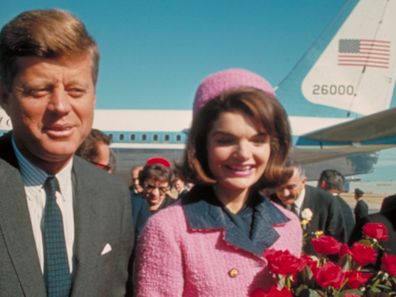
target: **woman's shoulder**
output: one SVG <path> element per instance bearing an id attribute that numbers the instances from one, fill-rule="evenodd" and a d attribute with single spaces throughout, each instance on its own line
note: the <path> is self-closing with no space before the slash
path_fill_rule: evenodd
<path id="1" fill-rule="evenodd" d="M 180 201 L 175 201 L 170 205 L 160 210 L 152 215 L 149 219 L 149 224 L 165 224 L 169 225 L 174 224 L 180 224 L 180 222 L 184 220 L 184 216 L 182 206 Z"/>

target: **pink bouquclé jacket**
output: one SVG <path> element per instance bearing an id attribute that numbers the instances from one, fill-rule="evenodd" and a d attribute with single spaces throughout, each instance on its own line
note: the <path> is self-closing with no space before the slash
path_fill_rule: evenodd
<path id="1" fill-rule="evenodd" d="M 226 230 L 222 220 L 222 215 L 216 208 L 201 202 L 185 205 L 179 202 L 154 215 L 149 220 L 139 240 L 137 259 L 137 275 L 136 280 L 138 297 L 174 296 L 193 297 L 197 296 L 232 297 L 246 297 L 255 289 L 259 287 L 266 289 L 272 284 L 267 268 L 267 263 L 262 252 L 253 245 L 245 247 L 246 240 L 242 241 L 237 231 L 234 235 L 232 230 Z M 261 236 L 264 242 L 270 238 L 273 242 L 264 249 L 270 248 L 281 250 L 287 249 L 295 255 L 299 256 L 302 248 L 302 232 L 298 218 L 291 212 L 276 205 L 263 197 L 263 210 L 261 214 L 259 229 L 257 236 Z M 268 215 L 268 209 L 270 214 L 275 213 L 277 218 L 283 217 L 282 222 L 269 226 L 264 226 L 272 215 Z"/>

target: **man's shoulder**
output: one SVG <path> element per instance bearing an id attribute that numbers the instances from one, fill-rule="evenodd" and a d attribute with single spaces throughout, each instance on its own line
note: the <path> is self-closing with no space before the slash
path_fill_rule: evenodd
<path id="1" fill-rule="evenodd" d="M 343 197 L 342 196 L 338 196 L 338 194 L 336 197 L 338 202 L 344 207 L 348 207 L 346 208 L 350 209 L 350 207 Z"/>
<path id="2" fill-rule="evenodd" d="M 305 186 L 306 194 L 307 196 L 311 196 L 314 199 L 319 199 L 324 203 L 332 203 L 335 201 L 336 201 L 333 196 L 328 192 L 322 189 L 315 187 L 307 185 Z"/>
<path id="3" fill-rule="evenodd" d="M 8 161 L 1 158 L 0 159 L 0 175 L 2 180 L 0 181 L 4 182 L 7 181 L 14 179 L 20 179 L 21 177 L 21 175 L 18 169 L 10 164 Z"/>
<path id="4" fill-rule="evenodd" d="M 368 208 L 368 204 L 363 199 L 359 199 L 356 203 L 356 206 L 367 206 Z"/>
<path id="5" fill-rule="evenodd" d="M 381 206 L 380 212 L 386 212 L 392 210 L 396 210 L 396 194 L 393 195 L 389 196 L 388 196 L 383 199 Z"/>
<path id="6" fill-rule="evenodd" d="M 395 217 L 393 212 L 389 211 L 390 212 L 380 212 L 372 214 L 371 213 L 368 217 L 368 221 L 370 222 L 387 223 L 391 224 L 390 223 L 395 220 L 394 216 Z"/>
<path id="7" fill-rule="evenodd" d="M 14 179 L 20 179 L 21 177 L 18 167 L 17 160 L 11 145 L 11 135 L 12 134 L 8 133 L 0 137 L 0 175 L 2 178 L 2 182 L 8 182 Z"/>
<path id="8" fill-rule="evenodd" d="M 3 161 L 9 164 L 9 165 L 14 167 L 17 168 L 18 166 L 17 161 L 11 142 L 11 132 L 9 132 L 0 137 L 0 159 L 5 160 Z"/>
<path id="9" fill-rule="evenodd" d="M 111 190 L 119 189 L 127 193 L 129 198 L 129 192 L 128 185 L 120 177 L 110 174 L 103 170 L 97 168 L 93 165 L 85 160 L 77 156 L 74 156 L 73 165 L 73 169 L 76 175 L 77 182 L 81 181 L 83 183 L 87 185 L 93 185 L 98 188 L 105 189 L 113 189 Z"/>

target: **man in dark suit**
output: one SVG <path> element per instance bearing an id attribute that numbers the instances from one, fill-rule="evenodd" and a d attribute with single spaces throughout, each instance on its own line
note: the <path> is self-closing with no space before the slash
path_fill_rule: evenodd
<path id="1" fill-rule="evenodd" d="M 318 187 L 332 194 L 333 198 L 336 199 L 340 206 L 345 222 L 345 228 L 347 231 L 347 238 L 349 238 L 355 225 L 354 215 L 351 208 L 341 196 L 344 191 L 344 187 L 345 179 L 343 175 L 339 171 L 332 169 L 327 169 L 322 171 L 318 183 Z"/>
<path id="2" fill-rule="evenodd" d="M 317 231 L 323 231 L 326 235 L 330 235 L 342 242 L 347 242 L 347 233 L 345 227 L 345 222 L 339 204 L 327 191 L 306 185 L 306 177 L 303 168 L 298 164 L 294 162 L 287 165 L 294 172 L 287 182 L 275 189 L 275 193 L 274 200 L 279 202 L 283 206 L 292 210 L 302 219 L 308 219 L 308 223 L 305 227 L 304 233 L 310 236 Z M 304 247 L 305 253 L 312 254 L 313 250 L 309 242 L 305 242 Z"/>
<path id="3" fill-rule="evenodd" d="M 39 10 L 22 13 L 3 27 L 0 33 L 0 104 L 10 117 L 14 129 L 0 139 L 0 296 L 74 297 L 87 296 L 123 296 L 131 294 L 130 262 L 134 236 L 128 187 L 116 178 L 73 155 L 90 131 L 92 124 L 99 56 L 96 44 L 80 21 L 69 13 L 61 10 Z"/>
<path id="4" fill-rule="evenodd" d="M 355 217 L 356 223 L 357 223 L 364 218 L 369 215 L 369 208 L 367 204 L 363 199 L 364 192 L 361 189 L 357 188 L 354 191 L 354 197 L 356 201 L 356 204 L 354 210 Z"/>

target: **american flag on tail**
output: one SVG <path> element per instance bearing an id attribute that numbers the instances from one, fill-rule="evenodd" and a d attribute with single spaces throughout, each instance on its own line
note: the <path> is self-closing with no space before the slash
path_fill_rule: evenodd
<path id="1" fill-rule="evenodd" d="M 363 67 L 388 68 L 390 63 L 390 57 L 391 45 L 390 41 L 383 40 L 367 39 L 339 39 L 338 58 L 338 65 L 340 66 Z"/>

